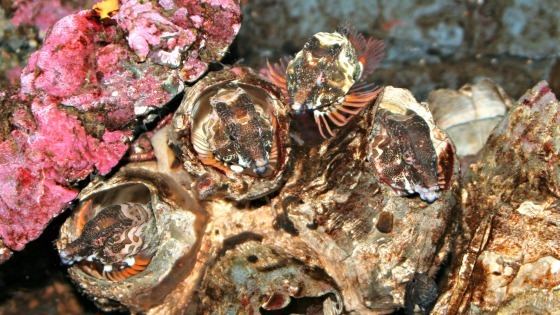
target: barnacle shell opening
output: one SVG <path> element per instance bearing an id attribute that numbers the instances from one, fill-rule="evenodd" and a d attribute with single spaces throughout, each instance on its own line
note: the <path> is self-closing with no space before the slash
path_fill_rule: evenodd
<path id="1" fill-rule="evenodd" d="M 104 192 L 81 202 L 77 210 L 77 216 L 73 231 L 77 238 L 60 249 L 60 255 L 63 262 L 67 264 L 76 264 L 85 272 L 94 277 L 106 279 L 112 281 L 120 281 L 144 271 L 153 256 L 154 250 L 158 246 L 159 234 L 156 228 L 150 197 L 149 189 L 139 184 L 122 185 L 117 191 Z"/>
<path id="2" fill-rule="evenodd" d="M 182 103 L 174 115 L 171 136 L 171 142 L 186 170 L 204 186 L 199 191 L 199 197 L 205 199 L 219 191 L 234 200 L 244 200 L 258 198 L 271 192 L 280 187 L 290 156 L 288 111 L 280 91 L 272 84 L 263 80 L 247 68 L 236 67 L 209 74 L 186 93 Z"/>
<path id="3" fill-rule="evenodd" d="M 102 309 L 107 311 L 121 309 L 123 305 L 133 311 L 144 311 L 160 303 L 171 290 L 188 275 L 194 264 L 204 226 L 207 219 L 193 195 L 167 175 L 130 164 L 108 181 L 92 183 L 81 192 L 79 204 L 74 213 L 63 225 L 57 244 L 62 259 L 72 264 L 69 270 L 70 276 L 86 293 L 94 298 L 94 302 Z M 150 228 L 137 235 L 127 234 L 133 239 L 142 238 L 146 246 L 141 255 L 132 257 L 119 256 L 123 261 L 113 262 L 99 256 L 108 253 L 113 253 L 111 240 L 97 245 L 101 247 L 101 251 L 84 257 L 69 257 L 67 249 L 87 232 L 88 224 L 108 208 L 124 205 L 145 205 L 144 209 L 149 210 Z M 107 231 L 112 228 L 103 226 L 104 221 L 100 221 L 100 230 Z M 125 220 L 123 216 L 114 216 L 112 220 Z M 92 249 L 85 248 L 79 254 L 86 253 Z M 120 253 L 131 249 L 125 246 Z"/>
<path id="4" fill-rule="evenodd" d="M 443 131 L 436 126 L 426 103 L 418 103 L 409 90 L 386 86 L 376 102 L 377 109 L 375 123 L 370 136 L 368 158 L 379 175 L 381 180 L 390 186 L 397 192 L 404 195 L 418 194 L 423 201 L 432 202 L 438 198 L 441 190 L 448 189 L 455 165 L 454 156 L 454 147 L 451 141 Z"/>
<path id="5" fill-rule="evenodd" d="M 278 170 L 278 160 L 279 152 L 275 146 L 278 140 L 273 128 L 278 123 L 275 117 L 269 114 L 273 109 L 270 104 L 278 101 L 254 86 L 242 84 L 231 84 L 225 83 L 211 88 L 203 92 L 195 103 L 193 110 L 193 131 L 191 135 L 191 139 L 194 148 L 202 159 L 215 159 L 223 165 L 214 164 L 214 161 L 208 162 L 203 162 L 227 172 L 228 167 L 232 172 L 258 177 L 266 177 L 273 176 Z M 246 125 L 251 128 L 257 127 L 252 123 L 260 123 L 265 127 L 255 131 L 263 138 L 250 139 L 248 156 L 244 156 L 239 152 L 228 152 L 228 156 L 218 158 L 217 153 L 219 145 L 230 140 L 221 138 L 234 136 L 224 131 L 220 125 L 220 119 L 212 105 L 213 102 L 226 104 L 240 125 Z M 254 112 L 242 112 L 244 108 L 238 110 L 235 106 L 244 98 L 251 103 L 247 104 Z M 250 137 L 256 134 L 246 133 L 242 136 Z M 238 139 L 238 145 L 243 146 L 242 139 Z M 229 158 L 233 162 L 226 162 L 224 158 Z"/>
<path id="6" fill-rule="evenodd" d="M 313 36 L 289 63 L 287 67 L 287 86 L 292 108 L 296 113 L 306 110 L 318 110 L 323 106 L 342 102 L 352 86 L 359 80 L 363 71 L 363 67 L 359 60 L 355 49 L 347 37 L 337 32 L 330 33 L 320 32 Z"/>

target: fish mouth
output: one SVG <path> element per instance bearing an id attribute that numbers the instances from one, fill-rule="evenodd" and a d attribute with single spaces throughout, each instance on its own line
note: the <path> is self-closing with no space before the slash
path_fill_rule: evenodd
<path id="1" fill-rule="evenodd" d="M 260 176 L 266 175 L 264 174 L 267 172 L 268 168 L 268 166 L 259 166 L 261 167 L 256 167 L 253 169 L 254 173 L 255 173 Z"/>
<path id="2" fill-rule="evenodd" d="M 291 108 L 295 114 L 301 114 L 307 111 L 308 111 L 309 107 L 304 103 L 294 102 L 291 106 Z"/>
<path id="3" fill-rule="evenodd" d="M 255 174 L 259 176 L 263 176 L 267 173 L 269 168 L 269 164 L 267 163 L 264 165 L 260 165 L 262 166 L 257 165 L 251 168 L 246 168 L 240 165 L 236 164 L 231 165 L 230 168 L 233 172 L 238 173 L 242 173 L 246 170 L 250 170 Z"/>
<path id="4" fill-rule="evenodd" d="M 267 172 L 269 168 L 269 162 L 263 159 L 259 159 L 255 161 L 255 165 L 253 169 L 253 172 L 258 175 L 261 176 L 265 175 Z"/>
<path id="5" fill-rule="evenodd" d="M 423 187 L 420 185 L 415 185 L 413 189 L 414 192 L 418 194 L 421 199 L 426 202 L 431 203 L 435 202 L 439 197 L 440 196 L 439 187 L 437 186 L 427 187 Z"/>
<path id="6" fill-rule="evenodd" d="M 59 252 L 59 256 L 61 260 L 61 262 L 65 265 L 73 265 L 73 264 L 81 261 L 82 259 L 83 261 L 83 257 L 79 256 L 72 255 L 69 251 L 63 250 Z"/>

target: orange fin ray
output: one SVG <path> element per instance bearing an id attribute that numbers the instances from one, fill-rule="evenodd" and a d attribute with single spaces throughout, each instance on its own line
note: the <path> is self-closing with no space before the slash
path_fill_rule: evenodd
<path id="1" fill-rule="evenodd" d="M 212 156 L 207 156 L 199 155 L 199 160 L 200 160 L 202 164 L 213 167 L 223 172 L 227 175 L 230 175 L 231 173 L 230 169 L 228 168 L 223 164 L 218 161 Z"/>
<path id="2" fill-rule="evenodd" d="M 327 116 L 333 124 L 334 124 L 339 127 L 341 127 L 347 124 L 349 120 L 349 118 L 344 116 L 335 109 L 327 114 Z"/>
<path id="3" fill-rule="evenodd" d="M 326 114 L 315 112 L 314 115 L 315 121 L 321 135 L 324 139 L 327 139 L 335 135 L 334 134 L 334 133 L 330 127 L 328 122 L 326 118 L 325 119 Z M 324 128 L 328 133 L 328 137 L 326 134 L 325 136 Z"/>
<path id="4" fill-rule="evenodd" d="M 87 222 L 86 214 L 87 214 L 91 213 L 90 209 L 91 210 L 93 206 L 93 198 L 91 198 L 84 202 L 80 205 L 79 209 L 76 210 L 79 215 L 78 216 L 76 224 L 76 228 L 77 228 L 80 235 Z"/>
<path id="5" fill-rule="evenodd" d="M 362 111 L 363 107 L 358 107 L 354 109 L 350 109 L 343 106 L 344 107 L 339 108 L 338 110 L 345 113 L 352 115 L 356 115 Z"/>
<path id="6" fill-rule="evenodd" d="M 367 92 L 362 92 L 358 94 L 352 93 L 347 94 L 343 103 L 343 107 L 358 108 L 363 108 L 365 107 L 375 100 L 376 97 L 378 96 L 382 89 L 380 88 Z"/>
<path id="7" fill-rule="evenodd" d="M 284 96 L 284 97 L 288 97 L 287 85 L 286 70 L 288 65 L 289 59 L 285 57 L 282 58 L 276 63 L 271 64 L 268 60 L 267 63 L 267 67 L 262 70 L 262 74 L 271 82 L 275 85 L 280 88 Z"/>
<path id="8" fill-rule="evenodd" d="M 329 138 L 324 134 L 323 128 L 321 122 L 319 118 L 319 115 L 314 115 L 314 119 L 317 127 L 322 138 L 327 139 Z"/>

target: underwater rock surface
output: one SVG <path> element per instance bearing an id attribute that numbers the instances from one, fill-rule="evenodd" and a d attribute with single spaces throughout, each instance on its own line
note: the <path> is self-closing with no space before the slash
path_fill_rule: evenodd
<path id="1" fill-rule="evenodd" d="M 558 78 L 560 42 L 557 35 L 560 28 L 560 2 L 553 0 L 529 1 L 522 0 L 502 1 L 467 1 L 453 2 L 439 0 L 388 2 L 381 0 L 350 0 L 344 1 L 322 0 L 250 0 L 244 7 L 244 26 L 239 35 L 239 54 L 252 66 L 261 65 L 265 59 L 276 59 L 285 55 L 293 55 L 310 36 L 319 31 L 331 31 L 350 21 L 358 31 L 384 40 L 387 45 L 387 56 L 373 78 L 382 84 L 409 88 L 418 99 L 425 99 L 431 91 L 440 88 L 457 89 L 479 77 L 488 77 L 500 84 L 509 95 L 518 98 L 528 87 L 547 77 L 556 89 L 560 86 Z"/>
<path id="2" fill-rule="evenodd" d="M 14 0 L 12 6 L 14 11 L 11 21 L 15 26 L 33 26 L 37 27 L 40 33 L 46 33 L 51 26 L 61 18 L 77 11 L 82 8 L 92 5 L 95 1 L 91 0 L 62 1 L 60 0 Z"/>
<path id="3" fill-rule="evenodd" d="M 48 222 L 65 208 L 76 196 L 78 191 L 70 187 L 71 183 L 84 179 L 95 170 L 102 174 L 107 174 L 127 150 L 126 139 L 131 136 L 131 131 L 105 131 L 99 139 L 89 134 L 78 119 L 58 106 L 56 100 L 50 97 L 37 98 L 32 101 L 13 95 L 5 95 L 2 99 L 3 116 L 11 130 L 3 135 L 0 144 L 0 181 L 1 185 L 0 208 L 0 235 L 6 246 L 16 250 L 21 250 L 27 242 L 38 237 Z"/>
<path id="4" fill-rule="evenodd" d="M 19 86 L 20 76 L 22 70 L 25 66 L 30 54 L 37 49 L 47 34 L 50 27 L 63 17 L 92 6 L 97 1 L 93 0 L 8 0 L 0 2 L 0 86 L 10 86 L 14 87 Z"/>
<path id="5" fill-rule="evenodd" d="M 221 59 L 239 29 L 240 17 L 239 8 L 231 1 L 215 4 L 202 2 L 194 4 L 187 8 L 171 3 L 170 18 L 162 16 L 163 7 L 149 3 L 141 4 L 136 1 L 124 1 L 112 18 L 116 23 L 111 24 L 101 21 L 95 11 L 85 11 L 65 17 L 54 25 L 40 50 L 32 55 L 22 75 L 22 92 L 31 95 L 44 94 L 58 98 L 63 105 L 92 113 L 92 120 L 113 129 L 120 129 L 128 124 L 138 115 L 147 115 L 151 109 L 163 106 L 184 89 L 184 81 L 193 81 L 205 73 L 208 62 Z"/>

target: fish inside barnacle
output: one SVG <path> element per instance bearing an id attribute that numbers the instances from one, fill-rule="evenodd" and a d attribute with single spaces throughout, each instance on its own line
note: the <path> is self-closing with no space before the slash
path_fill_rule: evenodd
<path id="1" fill-rule="evenodd" d="M 207 104 L 199 104 L 207 107 L 209 112 L 200 119 L 193 132 L 192 139 L 193 146 L 203 164 L 218 168 L 227 174 L 238 173 L 260 177 L 272 175 L 278 163 L 278 151 L 275 137 L 276 121 L 273 115 L 257 104 L 258 95 L 252 95 L 239 86 L 227 85 L 218 90 L 214 95 L 207 100 Z"/>
<path id="2" fill-rule="evenodd" d="M 409 90 L 386 86 L 377 101 L 377 107 L 374 124 L 370 134 L 370 142 L 368 146 L 368 159 L 376 171 L 381 181 L 389 185 L 398 193 L 404 195 L 411 195 L 418 194 L 421 199 L 428 202 L 433 202 L 438 199 L 442 191 L 449 189 L 449 184 L 454 168 L 454 148 L 448 137 L 435 124 L 426 104 L 417 102 Z"/>
<path id="3" fill-rule="evenodd" d="M 343 127 L 355 116 L 374 100 L 380 91 L 375 85 L 365 82 L 365 78 L 374 70 L 383 56 L 383 43 L 346 29 L 331 33 L 323 32 L 315 34 L 289 62 L 283 61 L 275 65 L 270 65 L 265 73 L 269 80 L 281 88 L 289 99 L 290 105 L 295 115 L 302 115 L 311 111 L 319 132 L 324 139 L 335 135 L 334 127 Z"/>
<path id="4" fill-rule="evenodd" d="M 435 201 L 439 194 L 437 166 L 437 155 L 430 138 L 430 132 L 428 124 L 418 115 L 410 110 L 402 114 L 396 114 L 384 109 L 380 109 L 378 114 L 382 132 L 375 138 L 374 145 L 376 149 L 375 160 L 376 168 L 380 170 L 381 178 L 408 195 L 418 193 L 421 199 L 431 202 Z"/>
<path id="5" fill-rule="evenodd" d="M 80 236 L 60 251 L 60 256 L 63 263 L 69 265 L 78 263 L 83 270 L 90 275 L 114 281 L 121 281 L 142 272 L 148 265 L 157 246 L 156 227 L 151 207 L 147 204 L 135 203 L 124 203 L 108 206 L 102 209 L 92 218 L 86 222 L 82 222 L 83 226 Z M 92 200 L 84 202 L 83 207 L 91 207 Z"/>

